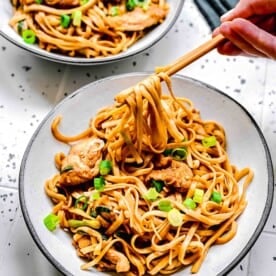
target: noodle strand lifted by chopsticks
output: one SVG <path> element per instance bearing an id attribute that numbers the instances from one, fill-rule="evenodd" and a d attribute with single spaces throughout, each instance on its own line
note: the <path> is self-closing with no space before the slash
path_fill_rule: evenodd
<path id="1" fill-rule="evenodd" d="M 59 130 L 60 117 L 56 118 L 52 125 L 52 133 L 55 138 L 70 145 L 69 154 L 57 153 L 55 160 L 59 172 L 45 182 L 45 191 L 54 203 L 52 213 L 58 216 L 61 228 L 67 229 L 72 233 L 74 245 L 79 256 L 88 261 L 80 268 L 85 269 L 96 268 L 100 271 L 113 271 L 123 275 L 144 275 L 171 274 L 190 265 L 192 274 L 198 272 L 211 246 L 227 243 L 233 238 L 238 230 L 238 218 L 246 207 L 246 190 L 253 177 L 253 173 L 250 168 L 239 169 L 231 163 L 226 150 L 227 143 L 224 127 L 215 121 L 204 121 L 190 99 L 182 97 L 176 97 L 173 92 L 171 80 L 164 72 L 151 76 L 132 87 L 117 94 L 113 105 L 101 108 L 91 120 L 88 128 L 79 135 L 71 136 L 62 135 Z M 169 92 L 165 95 L 163 81 Z"/>
<path id="2" fill-rule="evenodd" d="M 118 54 L 126 50 L 141 38 L 145 36 L 150 30 L 164 21 L 169 11 L 169 6 L 165 0 L 139 0 L 135 1 L 125 0 L 59 0 L 55 1 L 47 0 L 12 0 L 15 12 L 10 20 L 10 24 L 17 33 L 22 36 L 25 42 L 31 44 L 38 43 L 39 47 L 50 52 L 55 52 L 71 56 L 76 56 L 89 58 L 94 57 L 104 57 Z"/>

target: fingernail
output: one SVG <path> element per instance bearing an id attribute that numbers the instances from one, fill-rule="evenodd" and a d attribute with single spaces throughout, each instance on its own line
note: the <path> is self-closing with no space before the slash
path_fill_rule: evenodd
<path id="1" fill-rule="evenodd" d="M 232 14 L 233 10 L 232 8 L 231 10 L 230 10 L 221 16 L 220 19 L 222 22 L 227 21 L 229 16 Z"/>

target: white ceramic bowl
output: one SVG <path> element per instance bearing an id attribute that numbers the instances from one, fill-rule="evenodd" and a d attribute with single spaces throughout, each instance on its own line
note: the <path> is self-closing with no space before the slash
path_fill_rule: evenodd
<path id="1" fill-rule="evenodd" d="M 104 64 L 112 62 L 118 61 L 125 58 L 130 57 L 143 51 L 151 47 L 167 34 L 177 19 L 182 9 L 185 0 L 167 0 L 170 6 L 170 11 L 163 23 L 157 26 L 141 39 L 128 49 L 123 52 L 113 56 L 95 58 L 75 57 L 71 57 L 60 54 L 52 53 L 45 51 L 47 50 L 40 49 L 37 45 L 33 45 L 27 44 L 23 41 L 22 37 L 17 34 L 9 25 L 9 21 L 12 16 L 12 6 L 9 0 L 0 0 L 0 34 L 8 40 L 19 47 L 26 50 L 35 55 L 45 59 L 53 61 L 67 64 L 84 65 L 95 65 Z"/>
<path id="2" fill-rule="evenodd" d="M 82 88 L 70 95 L 56 106 L 44 119 L 34 134 L 25 152 L 21 166 L 19 184 L 20 201 L 25 221 L 30 232 L 37 245 L 53 265 L 64 274 L 83 276 L 109 275 L 97 271 L 91 272 L 79 270 L 83 260 L 77 257 L 75 250 L 71 244 L 71 237 L 60 229 L 54 233 L 49 232 L 43 224 L 43 219 L 52 208 L 52 204 L 44 191 L 44 182 L 56 172 L 53 158 L 56 152 L 68 150 L 67 146 L 55 140 L 52 136 L 50 129 L 51 122 L 58 114 L 63 116 L 61 132 L 70 134 L 79 133 L 87 127 L 90 118 L 94 116 L 97 110 L 102 107 L 113 103 L 114 95 L 122 90 L 135 84 L 146 77 L 147 73 L 137 73 L 133 74 L 125 74 L 111 77 L 94 82 Z M 228 143 L 228 149 L 230 160 L 240 168 L 249 166 L 254 170 L 255 176 L 247 192 L 248 205 L 238 221 L 238 231 L 234 239 L 224 245 L 214 246 L 210 249 L 198 275 L 224 275 L 237 265 L 255 243 L 264 226 L 270 211 L 273 195 L 273 174 L 271 157 L 263 134 L 250 114 L 237 102 L 222 92 L 208 85 L 186 77 L 177 75 L 172 78 L 175 95 L 185 96 L 194 102 L 195 107 L 199 109 L 204 120 L 215 120 L 219 122 L 225 127 Z M 174 274 L 174 276 L 190 275 L 190 267 Z"/>

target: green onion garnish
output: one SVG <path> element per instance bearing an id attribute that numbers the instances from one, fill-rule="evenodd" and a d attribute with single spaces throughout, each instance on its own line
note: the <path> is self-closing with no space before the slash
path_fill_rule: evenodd
<path id="1" fill-rule="evenodd" d="M 148 4 L 149 6 L 148 0 L 128 0 L 126 3 L 126 7 L 127 11 L 131 11 L 137 6 L 141 7 L 145 12 L 148 8 Z"/>
<path id="2" fill-rule="evenodd" d="M 66 14 L 62 14 L 60 17 L 60 23 L 63 28 L 68 28 L 70 24 L 71 20 L 70 16 Z"/>
<path id="3" fill-rule="evenodd" d="M 100 174 L 102 175 L 106 175 L 110 173 L 112 169 L 112 162 L 109 160 L 101 160 L 100 164 L 99 165 Z"/>
<path id="4" fill-rule="evenodd" d="M 78 208 L 84 210 L 87 208 L 88 204 L 88 198 L 84 195 L 82 195 L 78 197 L 75 202 L 75 208 Z"/>
<path id="5" fill-rule="evenodd" d="M 179 160 L 185 160 L 187 158 L 187 154 L 188 154 L 187 148 L 183 148 L 185 147 L 181 148 L 177 148 L 173 149 L 172 150 L 171 154 L 174 159 Z"/>
<path id="6" fill-rule="evenodd" d="M 158 207 L 160 211 L 163 211 L 168 212 L 173 208 L 170 201 L 168 200 L 160 200 L 158 204 Z"/>
<path id="7" fill-rule="evenodd" d="M 197 188 L 196 188 L 194 192 L 193 199 L 194 202 L 198 203 L 202 203 L 204 194 L 204 190 Z"/>
<path id="8" fill-rule="evenodd" d="M 42 4 L 43 0 L 35 0 L 35 3 L 40 4 Z"/>
<path id="9" fill-rule="evenodd" d="M 90 1 L 88 0 L 80 0 L 80 5 L 84 5 L 88 3 Z"/>
<path id="10" fill-rule="evenodd" d="M 45 217 L 43 221 L 44 223 L 44 224 L 49 231 L 54 231 L 59 223 L 60 221 L 58 216 L 54 214 L 51 213 Z"/>
<path id="11" fill-rule="evenodd" d="M 147 0 L 136 0 L 136 6 L 137 6 L 141 7 L 145 12 L 148 8 L 149 6 L 149 1 Z"/>
<path id="12" fill-rule="evenodd" d="M 65 167 L 61 169 L 60 173 L 63 173 L 73 170 L 73 166 L 72 165 L 69 165 L 65 166 Z"/>
<path id="13" fill-rule="evenodd" d="M 17 31 L 21 36 L 24 29 L 24 26 L 25 20 L 22 20 L 18 22 L 17 25 Z"/>
<path id="14" fill-rule="evenodd" d="M 186 198 L 183 203 L 184 206 L 189 209 L 193 209 L 192 210 L 196 208 L 196 206 L 197 206 L 195 201 L 191 198 Z"/>
<path id="15" fill-rule="evenodd" d="M 159 195 L 159 194 L 155 188 L 153 187 L 151 188 L 150 188 L 144 196 L 145 199 L 151 201 L 153 201 L 157 199 Z"/>
<path id="16" fill-rule="evenodd" d="M 222 201 L 222 197 L 221 193 L 217 192 L 218 191 L 213 191 L 211 195 L 211 200 L 217 203 L 220 203 Z"/>
<path id="17" fill-rule="evenodd" d="M 171 209 L 168 213 L 168 219 L 170 224 L 175 227 L 181 226 L 183 222 L 183 214 L 181 214 L 179 210 L 175 208 Z"/>
<path id="18" fill-rule="evenodd" d="M 100 191 L 96 190 L 92 192 L 91 195 L 90 200 L 96 200 L 100 198 Z"/>
<path id="19" fill-rule="evenodd" d="M 167 156 L 171 155 L 172 151 L 172 149 L 164 149 L 166 150 L 162 153 L 166 156 Z"/>
<path id="20" fill-rule="evenodd" d="M 34 44 L 36 41 L 36 36 L 34 31 L 30 29 L 26 29 L 22 31 L 22 36 L 25 43 L 30 44 Z"/>
<path id="21" fill-rule="evenodd" d="M 96 213 L 98 214 L 96 215 L 103 213 L 110 213 L 111 211 L 111 209 L 105 206 L 97 206 L 95 209 Z"/>
<path id="22" fill-rule="evenodd" d="M 102 191 L 104 190 L 105 182 L 104 178 L 102 176 L 94 178 L 93 182 L 94 186 L 94 188 L 98 191 Z"/>
<path id="23" fill-rule="evenodd" d="M 96 218 L 98 215 L 96 211 L 95 210 L 91 210 L 90 216 L 94 218 Z"/>
<path id="24" fill-rule="evenodd" d="M 126 7 L 127 11 L 132 11 L 136 6 L 136 0 L 128 0 L 126 3 Z"/>
<path id="25" fill-rule="evenodd" d="M 162 153 L 166 156 L 172 156 L 173 159 L 181 161 L 179 160 L 185 160 L 187 157 L 188 151 L 186 147 L 178 147 L 180 148 L 168 149 L 164 149 L 166 150 Z"/>
<path id="26" fill-rule="evenodd" d="M 202 139 L 202 145 L 207 148 L 212 147 L 216 145 L 216 137 L 214 136 L 210 136 L 208 137 L 204 137 L 206 138 Z"/>
<path id="27" fill-rule="evenodd" d="M 74 26 L 79 26 L 81 25 L 82 15 L 82 11 L 78 10 L 77 10 L 72 13 L 73 23 Z"/>
<path id="28" fill-rule="evenodd" d="M 95 219 L 87 220 L 81 220 L 72 219 L 68 220 L 69 227 L 75 228 L 79 227 L 86 226 L 96 229 L 98 229 L 102 226 L 101 225 L 99 221 Z"/>
<path id="29" fill-rule="evenodd" d="M 152 180 L 152 185 L 156 190 L 159 194 L 161 191 L 162 191 L 165 184 L 164 181 L 160 180 Z"/>
<path id="30" fill-rule="evenodd" d="M 118 16 L 119 14 L 119 7 L 117 6 L 112 6 L 111 11 L 110 9 L 111 15 L 112 16 Z"/>

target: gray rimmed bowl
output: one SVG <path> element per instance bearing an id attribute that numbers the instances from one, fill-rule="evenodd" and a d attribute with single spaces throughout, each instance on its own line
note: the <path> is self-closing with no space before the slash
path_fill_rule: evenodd
<path id="1" fill-rule="evenodd" d="M 55 174 L 54 156 L 56 152 L 69 150 L 67 146 L 55 140 L 51 133 L 50 126 L 53 119 L 60 114 L 63 118 L 61 129 L 62 133 L 73 134 L 78 133 L 87 128 L 90 119 L 100 107 L 112 104 L 115 94 L 147 77 L 148 73 L 132 73 L 113 76 L 90 83 L 68 96 L 49 112 L 36 130 L 25 151 L 20 170 L 19 185 L 20 202 L 26 224 L 36 244 L 52 264 L 61 272 L 66 275 L 92 276 L 101 275 L 111 275 L 107 273 L 101 273 L 96 270 L 90 271 L 83 271 L 79 269 L 83 262 L 76 254 L 75 250 L 71 243 L 71 237 L 60 228 L 53 233 L 48 231 L 43 224 L 43 219 L 50 211 L 53 206 L 51 202 L 44 192 L 44 181 Z M 248 206 L 238 220 L 238 231 L 235 237 L 229 242 L 223 245 L 212 246 L 197 275 L 224 275 L 233 269 L 249 251 L 260 235 L 268 218 L 273 200 L 273 186 L 274 180 L 271 156 L 265 139 L 262 132 L 253 118 L 242 105 L 226 94 L 211 86 L 194 79 L 178 75 L 172 76 L 173 89 L 176 95 L 186 97 L 192 100 L 196 108 L 199 109 L 204 120 L 216 120 L 225 127 L 228 144 L 228 152 L 231 162 L 240 168 L 249 167 L 254 170 L 255 176 L 247 191 Z M 189 267 L 172 275 L 177 276 L 191 275 Z"/>

